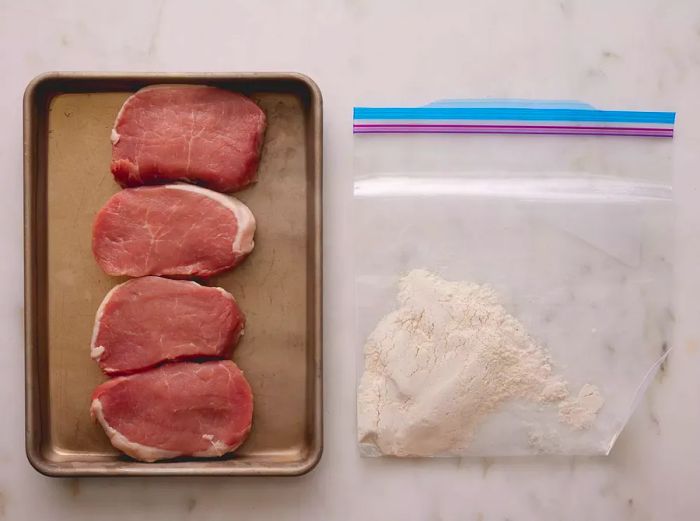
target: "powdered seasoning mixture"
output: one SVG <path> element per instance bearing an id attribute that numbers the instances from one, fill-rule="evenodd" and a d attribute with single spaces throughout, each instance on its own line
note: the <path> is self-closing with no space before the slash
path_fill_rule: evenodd
<path id="1" fill-rule="evenodd" d="M 365 368 L 358 390 L 358 435 L 362 452 L 368 455 L 429 456 L 460 454 L 468 447 L 484 418 L 510 400 L 524 400 L 558 408 L 560 420 L 573 429 L 585 429 L 592 425 L 605 400 L 595 386 L 586 384 L 574 398 L 570 395 L 566 381 L 554 372 L 547 352 L 528 335 L 522 324 L 499 303 L 495 292 L 487 286 L 466 282 L 449 282 L 425 270 L 413 270 L 399 281 L 398 309 L 385 316 L 370 335 L 365 346 Z"/>

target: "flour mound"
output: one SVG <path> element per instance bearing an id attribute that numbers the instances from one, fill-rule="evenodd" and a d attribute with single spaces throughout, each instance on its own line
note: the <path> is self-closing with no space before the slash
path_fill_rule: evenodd
<path id="1" fill-rule="evenodd" d="M 562 422 L 577 430 L 590 428 L 593 424 L 596 418 L 598 412 L 604 404 L 604 400 L 597 387 L 589 384 L 584 384 L 576 397 L 566 400 L 559 404 L 559 417 Z"/>
<path id="2" fill-rule="evenodd" d="M 584 420 L 579 422 L 580 400 L 568 401 L 567 383 L 553 372 L 548 354 L 526 332 L 522 324 L 499 303 L 496 293 L 490 287 L 467 282 L 449 282 L 425 270 L 413 270 L 399 281 L 398 309 L 383 317 L 365 344 L 365 370 L 358 389 L 358 434 L 361 450 L 367 455 L 424 456 L 460 454 L 468 447 L 483 419 L 507 401 L 518 399 L 553 405 L 563 404 L 559 411 L 561 420 L 583 429 L 591 424 L 597 412 L 584 411 Z M 598 392 L 593 385 L 585 393 Z"/>

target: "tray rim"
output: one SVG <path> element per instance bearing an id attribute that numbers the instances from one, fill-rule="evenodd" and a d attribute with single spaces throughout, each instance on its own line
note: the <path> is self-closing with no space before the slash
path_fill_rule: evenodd
<path id="1" fill-rule="evenodd" d="M 323 102 L 320 89 L 310 77 L 298 72 L 139 72 L 53 71 L 40 74 L 32 79 L 26 87 L 23 98 L 23 191 L 24 212 L 23 226 L 24 248 L 24 301 L 25 385 L 25 452 L 30 465 L 40 473 L 49 477 L 186 476 L 300 476 L 313 470 L 319 464 L 323 451 L 323 363 L 322 359 L 323 331 L 323 255 L 322 251 L 323 233 Z M 34 197 L 36 186 L 35 177 L 39 165 L 34 153 L 38 138 L 33 113 L 39 90 L 43 85 L 56 80 L 91 81 L 129 80 L 150 83 L 180 83 L 184 81 L 258 81 L 293 80 L 304 84 L 310 94 L 310 108 L 315 129 L 313 137 L 313 178 L 315 189 L 313 196 L 314 219 L 313 226 L 315 232 L 312 244 L 314 248 L 313 295 L 315 310 L 313 321 L 314 394 L 313 399 L 314 417 L 310 449 L 305 458 L 292 464 L 258 467 L 254 465 L 240 467 L 212 466 L 217 460 L 203 461 L 200 468 L 182 468 L 170 463 L 153 463 L 125 462 L 123 468 L 109 468 L 101 463 L 79 462 L 52 462 L 44 457 L 39 444 L 41 440 L 41 419 L 37 411 L 40 406 L 40 392 L 36 382 L 38 369 L 36 333 L 38 325 L 34 318 L 37 302 L 35 295 L 37 270 L 36 263 L 36 231 L 33 220 L 37 207 Z"/>

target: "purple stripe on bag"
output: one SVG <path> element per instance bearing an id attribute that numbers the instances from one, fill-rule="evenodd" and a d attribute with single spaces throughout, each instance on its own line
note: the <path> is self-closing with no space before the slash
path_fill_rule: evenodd
<path id="1" fill-rule="evenodd" d="M 673 128 L 655 127 L 632 127 L 624 126 L 620 127 L 612 126 L 587 126 L 569 125 L 565 126 L 561 125 L 498 125 L 476 124 L 383 124 L 365 124 L 355 123 L 353 128 L 444 128 L 449 129 L 454 128 L 458 129 L 465 128 L 510 129 L 564 129 L 568 130 L 572 129 L 595 130 L 601 129 L 610 130 L 615 130 L 654 131 L 659 131 L 672 132 Z"/>
<path id="2" fill-rule="evenodd" d="M 529 134 L 562 135 L 620 136 L 653 137 L 673 137 L 673 128 L 637 127 L 573 126 L 539 125 L 482 125 L 450 124 L 353 124 L 353 133 L 435 133 L 458 134 L 474 134 L 478 133 L 491 134 Z"/>

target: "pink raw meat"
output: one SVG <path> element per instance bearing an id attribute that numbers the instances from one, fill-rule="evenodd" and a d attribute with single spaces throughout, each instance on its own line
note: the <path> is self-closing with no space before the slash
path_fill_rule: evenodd
<path id="1" fill-rule="evenodd" d="M 191 281 L 182 281 L 149 276 L 130 280 L 113 288 L 104 299 L 98 309 L 91 344 L 91 355 L 107 375 L 127 374 L 144 370 L 164 362 L 199 357 L 225 357 L 239 340 L 245 325 L 245 318 L 232 295 L 221 288 L 203 286 Z"/>
<path id="2" fill-rule="evenodd" d="M 92 396 L 91 414 L 102 426 L 114 447 L 136 459 L 149 462 L 182 456 L 211 457 L 221 456 L 234 450 L 242 444 L 252 427 L 253 399 L 251 389 L 242 372 L 233 362 L 227 360 L 199 364 L 187 362 L 168 364 L 142 373 L 114 378 L 97 387 Z"/>
<path id="3" fill-rule="evenodd" d="M 139 277 L 147 275 L 158 275 L 176 277 L 208 277 L 235 267 L 254 247 L 255 220 L 248 207 L 237 199 L 195 186 L 176 184 L 153 187 L 142 187 L 122 190 L 110 198 L 97 215 L 93 227 L 93 253 L 100 267 L 109 275 Z"/>
<path id="4" fill-rule="evenodd" d="M 265 114 L 252 100 L 238 93 L 212 87 L 192 85 L 157 85 L 142 89 L 127 99 L 118 114 L 112 133 L 113 148 L 111 169 L 117 182 L 124 188 L 180 180 L 199 184 L 221 192 L 236 191 L 255 181 L 266 124 Z"/>

